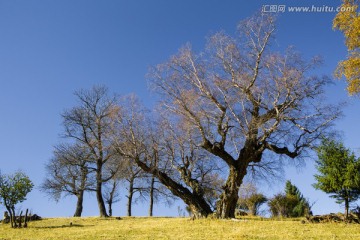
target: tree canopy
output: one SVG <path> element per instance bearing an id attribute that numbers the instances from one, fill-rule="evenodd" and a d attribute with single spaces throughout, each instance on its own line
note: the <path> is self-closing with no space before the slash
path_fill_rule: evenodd
<path id="1" fill-rule="evenodd" d="M 206 49 L 199 53 L 194 52 L 188 44 L 166 62 L 153 68 L 149 75 L 152 86 L 160 95 L 165 110 L 179 120 L 192 134 L 195 144 L 222 161 L 229 173 L 217 206 L 217 214 L 223 218 L 230 218 L 235 216 L 239 188 L 247 172 L 254 169 L 267 171 L 277 164 L 280 157 L 292 159 L 301 157 L 303 153 L 316 143 L 321 135 L 325 135 L 333 120 L 339 116 L 339 108 L 324 104 L 323 98 L 324 88 L 329 82 L 329 77 L 315 76 L 311 71 L 322 62 L 318 57 L 308 61 L 292 48 L 283 53 L 272 51 L 270 47 L 276 28 L 274 15 L 259 13 L 241 22 L 238 26 L 239 33 L 236 38 L 222 32 L 210 36 Z"/>
<path id="2" fill-rule="evenodd" d="M 345 38 L 345 44 L 348 50 L 347 60 L 340 61 L 337 68 L 335 74 L 338 78 L 345 76 L 348 84 L 348 91 L 350 95 L 359 95 L 360 91 L 360 37 L 360 15 L 358 11 L 359 1 L 353 0 L 343 0 L 343 4 L 341 6 L 341 10 L 334 19 L 333 24 L 334 29 L 338 29 L 344 34 Z"/>
<path id="3" fill-rule="evenodd" d="M 112 138 L 115 132 L 114 125 L 119 109 L 116 96 L 109 96 L 108 89 L 103 86 L 95 86 L 90 89 L 82 89 L 74 93 L 78 101 L 78 105 L 63 112 L 62 116 L 64 128 L 64 137 L 87 149 L 85 152 L 90 154 L 85 160 L 89 164 L 91 169 L 95 172 L 95 190 L 99 211 L 100 217 L 108 217 L 103 196 L 103 184 L 111 180 L 118 170 L 121 164 L 113 165 L 112 162 L 119 160 L 115 153 Z M 115 167 L 113 168 L 107 168 L 107 164 Z"/>
<path id="4" fill-rule="evenodd" d="M 15 205 L 22 202 L 26 200 L 26 196 L 32 189 L 34 185 L 29 178 L 25 173 L 19 171 L 13 174 L 8 175 L 4 175 L 0 174 L 0 198 L 1 202 L 6 208 L 9 213 L 10 217 L 11 225 L 12 227 L 16 227 L 17 225 L 15 221 Z"/>
<path id="5" fill-rule="evenodd" d="M 274 195 L 268 202 L 268 206 L 273 217 L 277 216 L 286 217 L 300 217 L 304 216 L 310 212 L 310 205 L 307 199 L 304 198 L 299 189 L 288 180 L 285 186 L 285 192 Z"/>
<path id="6" fill-rule="evenodd" d="M 292 184 L 290 180 L 289 179 L 286 183 L 285 188 L 285 194 L 288 196 L 294 196 L 297 201 L 296 204 L 292 210 L 290 215 L 293 217 L 298 217 L 303 216 L 309 213 L 310 211 L 310 205 L 309 201 L 305 198 L 303 196 L 300 191 L 296 186 Z"/>
<path id="7" fill-rule="evenodd" d="M 335 198 L 337 203 L 344 203 L 345 207 L 345 215 L 348 217 L 350 203 L 357 200 L 360 196 L 360 161 L 350 149 L 345 148 L 343 143 L 332 140 L 323 140 L 321 146 L 317 149 L 318 159 L 316 162 L 316 167 L 319 173 L 315 175 L 316 182 L 313 186 L 317 189 L 319 189 L 330 195 L 330 197 Z"/>
<path id="8" fill-rule="evenodd" d="M 85 191 L 93 190 L 95 187 L 94 170 L 89 167 L 90 166 L 89 159 L 91 155 L 88 148 L 80 144 L 60 144 L 55 147 L 53 154 L 54 155 L 46 165 L 46 177 L 40 188 L 43 192 L 47 193 L 50 197 L 57 201 L 63 196 L 72 195 L 77 197 L 78 199 L 75 212 L 73 217 L 81 217 L 83 206 L 83 197 Z"/>

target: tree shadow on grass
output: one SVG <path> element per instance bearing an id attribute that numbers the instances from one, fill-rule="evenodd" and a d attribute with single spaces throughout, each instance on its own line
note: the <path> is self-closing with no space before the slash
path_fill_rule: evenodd
<path id="1" fill-rule="evenodd" d="M 66 228 L 81 227 L 92 227 L 96 225 L 84 225 L 86 226 L 79 224 L 71 224 L 73 225 L 68 225 L 52 226 L 48 226 L 38 227 L 34 227 L 32 228 L 43 229 L 51 229 Z"/>

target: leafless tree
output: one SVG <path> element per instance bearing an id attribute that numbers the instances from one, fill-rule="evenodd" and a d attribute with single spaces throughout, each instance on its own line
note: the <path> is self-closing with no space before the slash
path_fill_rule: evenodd
<path id="1" fill-rule="evenodd" d="M 103 195 L 106 205 L 107 203 L 108 209 L 108 214 L 110 217 L 114 214 L 112 208 L 113 204 L 118 202 L 122 199 L 121 198 L 120 190 L 127 176 L 127 171 L 129 163 L 129 161 L 125 159 L 120 156 L 116 155 L 116 157 L 111 158 L 111 159 L 106 165 L 104 168 L 104 176 L 112 176 L 111 180 L 110 180 L 104 184 L 104 191 Z M 116 169 L 116 173 L 114 175 L 113 173 L 114 169 Z"/>
<path id="2" fill-rule="evenodd" d="M 149 183 L 149 190 L 148 194 L 149 202 L 149 209 L 148 213 L 150 217 L 153 216 L 154 203 L 159 201 L 161 199 L 165 200 L 166 205 L 171 205 L 173 200 L 175 200 L 176 197 L 167 189 L 165 185 L 162 185 L 160 181 L 158 180 L 154 174 L 150 174 L 149 179 L 148 177 Z M 159 153 L 160 148 L 158 140 L 154 134 L 150 134 L 150 136 L 152 140 L 151 142 L 155 144 L 152 147 L 153 150 L 151 151 L 149 156 L 151 160 L 151 165 L 154 169 L 159 167 L 158 160 L 159 162 L 159 157 L 160 151 Z M 172 175 L 171 171 L 165 171 L 166 167 L 162 169 L 163 171 L 169 173 L 169 175 Z"/>
<path id="3" fill-rule="evenodd" d="M 176 199 L 176 196 L 175 196 L 162 184 L 159 181 L 154 175 L 150 175 L 147 179 L 147 186 L 148 192 L 144 200 L 148 200 L 149 201 L 149 205 L 148 216 L 152 217 L 154 214 L 154 205 L 157 203 L 161 202 L 167 206 L 171 206 Z"/>
<path id="4" fill-rule="evenodd" d="M 108 206 L 108 216 L 111 217 L 113 216 L 113 210 L 112 208 L 113 204 L 118 202 L 121 200 L 119 192 L 119 180 L 115 179 L 112 179 L 112 180 L 108 182 L 110 187 L 109 188 L 105 187 L 104 194 L 104 199 L 105 201 Z"/>
<path id="5" fill-rule="evenodd" d="M 118 169 L 109 168 L 105 168 L 106 165 L 113 161 L 113 159 L 117 157 L 114 151 L 113 146 L 112 137 L 115 131 L 114 124 L 119 111 L 119 108 L 115 97 L 108 97 L 108 90 L 102 86 L 96 86 L 89 90 L 82 90 L 75 92 L 76 97 L 78 98 L 79 104 L 69 110 L 65 111 L 62 115 L 64 120 L 65 132 L 64 136 L 73 140 L 85 146 L 91 155 L 90 159 L 92 164 L 90 168 L 95 171 L 96 184 L 95 188 L 100 217 L 107 217 L 102 188 L 103 184 L 104 183 L 112 179 Z M 104 174 L 104 169 L 109 170 Z"/>
<path id="6" fill-rule="evenodd" d="M 132 216 L 132 205 L 134 201 L 134 197 L 137 193 L 141 199 L 142 196 L 144 199 L 144 195 L 148 192 L 148 188 L 145 184 L 145 180 L 147 177 L 143 170 L 130 160 L 128 165 L 126 173 L 124 178 L 127 183 L 128 181 L 128 186 L 126 187 L 128 192 L 126 196 L 127 200 L 127 216 Z"/>
<path id="7" fill-rule="evenodd" d="M 144 172 L 152 174 L 176 196 L 182 199 L 192 210 L 196 217 L 206 216 L 213 211 L 206 198 L 208 190 L 207 183 L 211 178 L 207 177 L 212 173 L 211 165 L 205 166 L 201 166 L 202 159 L 207 159 L 201 151 L 190 141 L 185 140 L 189 132 L 185 133 L 184 138 L 180 137 L 182 133 L 174 134 L 173 128 L 165 122 L 160 122 L 154 126 L 151 121 L 147 117 L 138 101 L 135 97 L 129 97 L 122 109 L 121 116 L 118 123 L 119 135 L 117 139 L 117 150 L 120 155 L 134 161 Z M 205 168 L 201 170 L 200 166 Z M 211 161 L 207 160 L 208 164 Z"/>
<path id="8" fill-rule="evenodd" d="M 113 213 L 112 207 L 114 203 L 116 203 L 120 201 L 121 200 L 120 195 L 119 189 L 120 187 L 120 179 L 114 177 L 104 185 L 104 192 L 103 196 L 106 204 L 107 204 L 108 208 L 108 216 L 111 217 Z"/>
<path id="9" fill-rule="evenodd" d="M 46 165 L 46 170 L 47 174 L 45 179 L 41 186 L 41 190 L 48 194 L 57 201 L 61 198 L 62 195 L 72 195 L 77 197 L 77 202 L 74 217 L 80 217 L 83 210 L 83 198 L 85 191 L 89 191 L 93 189 L 95 185 L 95 180 L 89 167 L 89 159 L 91 155 L 86 147 L 78 144 L 70 145 L 72 144 L 62 144 L 55 146 L 54 155 Z"/>
<path id="10" fill-rule="evenodd" d="M 168 61 L 153 68 L 149 75 L 151 86 L 160 94 L 164 108 L 185 125 L 194 136 L 195 144 L 222 160 L 228 167 L 228 177 L 217 205 L 217 215 L 222 218 L 234 218 L 239 188 L 250 167 L 267 167 L 261 163 L 268 159 L 277 160 L 279 156 L 292 159 L 298 159 L 302 156 L 306 156 L 306 151 L 315 144 L 320 136 L 325 134 L 332 123 L 340 114 L 339 107 L 324 105 L 324 88 L 329 82 L 328 77 L 311 76 L 313 70 L 321 61 L 317 58 L 307 62 L 296 52 L 290 48 L 283 54 L 270 52 L 270 43 L 275 31 L 275 21 L 272 15 L 260 13 L 238 24 L 238 38 L 233 38 L 221 32 L 211 36 L 205 52 L 196 55 L 188 44 Z"/>
<path id="11" fill-rule="evenodd" d="M 174 178 L 179 182 L 183 182 L 192 189 L 193 194 L 199 198 L 203 198 L 207 203 L 211 209 L 215 209 L 214 205 L 219 195 L 220 190 L 224 180 L 220 177 L 221 173 L 221 167 L 218 161 L 207 152 L 195 145 L 193 133 L 185 126 L 183 122 L 176 122 L 173 118 L 171 122 L 170 119 L 164 118 L 160 125 L 162 129 L 166 129 L 163 134 L 163 147 L 162 156 L 166 159 L 170 159 L 171 166 L 179 176 L 176 178 L 176 174 L 173 174 Z M 196 215 L 198 210 L 194 206 L 188 205 L 191 212 Z"/>

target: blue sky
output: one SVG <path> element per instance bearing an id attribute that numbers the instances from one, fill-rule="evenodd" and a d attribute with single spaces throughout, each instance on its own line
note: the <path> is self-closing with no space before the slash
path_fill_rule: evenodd
<path id="1" fill-rule="evenodd" d="M 44 165 L 52 154 L 53 146 L 61 141 L 60 135 L 62 131 L 60 112 L 77 104 L 72 92 L 80 88 L 88 88 L 95 84 L 103 84 L 109 87 L 111 91 L 122 94 L 135 93 L 150 106 L 155 102 L 154 97 L 148 90 L 145 77 L 148 67 L 164 61 L 186 43 L 190 42 L 195 50 L 202 50 L 206 41 L 206 37 L 220 29 L 234 35 L 238 21 L 253 14 L 264 5 L 310 6 L 338 6 L 341 1 L 278 1 L 206 0 L 199 1 L 181 0 L 109 0 L 105 1 L 81 0 L 44 1 L 34 0 L 0 0 L 0 168 L 3 173 L 11 173 L 20 169 L 26 172 L 37 186 L 45 177 Z M 332 74 L 338 61 L 346 57 L 346 50 L 341 33 L 333 31 L 331 25 L 335 13 L 294 13 L 286 12 L 279 15 L 277 38 L 273 46 L 281 50 L 292 44 L 307 57 L 322 55 L 326 63 L 318 70 L 319 74 Z M 343 132 L 345 144 L 358 153 L 360 131 L 358 126 L 360 99 L 350 99 L 347 95 L 344 82 L 337 81 L 327 91 L 330 101 L 349 100 L 349 104 L 344 111 L 344 116 L 336 125 L 337 129 Z M 311 202 L 316 202 L 313 208 L 315 213 L 337 212 L 343 210 L 325 194 L 312 188 L 314 169 L 312 162 L 308 161 L 303 169 L 287 168 L 285 179 L 291 179 Z M 48 200 L 47 196 L 35 189 L 21 205 L 42 216 L 72 216 L 76 199 L 68 198 L 58 203 Z M 96 198 L 88 195 L 84 204 L 84 215 L 97 215 Z M 170 209 L 162 205 L 155 206 L 155 215 L 178 215 L 177 207 L 181 203 L 177 203 Z M 284 182 L 276 182 L 270 185 L 263 185 L 261 190 L 270 195 L 283 189 Z M 114 215 L 124 215 L 126 207 L 124 200 L 114 206 Z M 144 206 L 138 205 L 134 210 L 134 215 L 147 215 L 147 202 Z"/>

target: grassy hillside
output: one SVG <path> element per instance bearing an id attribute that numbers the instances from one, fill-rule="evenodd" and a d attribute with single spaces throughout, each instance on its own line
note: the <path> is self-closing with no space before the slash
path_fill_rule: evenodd
<path id="1" fill-rule="evenodd" d="M 208 219 L 192 221 L 186 218 L 124 218 L 117 220 L 113 218 L 107 219 L 93 218 L 53 218 L 35 222 L 30 222 L 28 229 L 10 229 L 8 225 L 0 224 L 0 240 L 27 239 L 136 239 L 224 239 L 328 239 L 360 239 L 359 225 L 353 224 L 332 223 L 326 224 L 303 224 L 299 221 L 281 221 L 269 220 L 263 221 L 251 219 L 237 221 Z"/>

